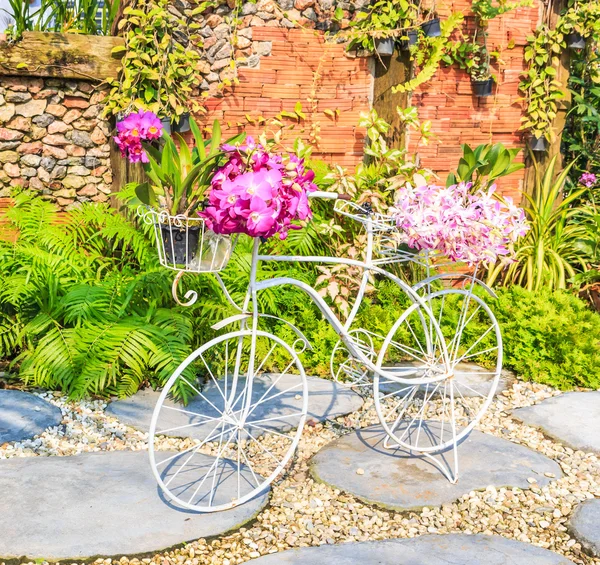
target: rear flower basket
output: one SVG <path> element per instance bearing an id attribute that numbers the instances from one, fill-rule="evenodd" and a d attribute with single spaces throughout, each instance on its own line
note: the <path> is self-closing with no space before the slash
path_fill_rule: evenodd
<path id="1" fill-rule="evenodd" d="M 204 219 L 199 217 L 195 218 L 182 215 L 173 216 L 164 211 L 159 211 L 148 208 L 142 208 L 139 213 L 144 222 L 153 225 L 155 234 L 159 259 L 161 265 L 172 270 L 190 272 L 218 272 L 225 268 L 231 256 L 234 244 L 230 236 L 216 234 L 207 227 Z"/>

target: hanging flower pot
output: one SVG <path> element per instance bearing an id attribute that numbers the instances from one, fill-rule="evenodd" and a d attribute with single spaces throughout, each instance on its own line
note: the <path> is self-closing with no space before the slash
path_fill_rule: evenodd
<path id="1" fill-rule="evenodd" d="M 411 46 L 416 44 L 418 39 L 418 33 L 414 30 L 409 30 L 405 35 L 409 38 L 400 40 L 400 50 L 409 50 Z"/>
<path id="2" fill-rule="evenodd" d="M 586 40 L 579 32 L 574 32 L 566 35 L 567 47 L 571 49 L 581 49 L 585 48 L 586 44 Z"/>
<path id="3" fill-rule="evenodd" d="M 381 39 L 377 39 L 375 42 L 376 52 L 381 56 L 389 56 L 393 55 L 394 51 L 394 42 L 393 38 L 385 38 Z"/>
<path id="4" fill-rule="evenodd" d="M 440 37 L 441 35 L 440 18 L 435 18 L 428 21 L 422 23 L 420 26 L 424 33 L 428 37 Z"/>
<path id="5" fill-rule="evenodd" d="M 161 122 L 163 131 L 168 134 L 170 135 L 172 131 L 171 124 L 171 119 L 169 118 L 161 118 Z"/>
<path id="6" fill-rule="evenodd" d="M 189 112 L 182 113 L 178 118 L 174 118 L 172 122 L 172 132 L 182 133 L 186 132 L 190 130 L 190 116 Z"/>
<path id="7" fill-rule="evenodd" d="M 545 152 L 548 147 L 547 139 L 543 136 L 531 136 L 528 141 L 529 148 L 533 151 L 538 152 Z"/>
<path id="8" fill-rule="evenodd" d="M 471 82 L 473 90 L 474 95 L 478 97 L 490 97 L 493 93 L 493 87 L 494 81 L 491 77 L 485 80 L 473 81 Z"/>

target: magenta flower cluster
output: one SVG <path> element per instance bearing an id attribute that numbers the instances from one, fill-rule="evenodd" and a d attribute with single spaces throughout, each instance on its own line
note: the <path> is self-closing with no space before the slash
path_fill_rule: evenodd
<path id="1" fill-rule="evenodd" d="M 117 136 L 114 137 L 114 141 L 119 148 L 122 156 L 128 158 L 130 162 L 134 163 L 138 162 L 147 163 L 148 159 L 147 155 L 142 145 L 142 141 L 150 141 L 160 138 L 162 134 L 162 126 L 161 122 L 153 112 L 141 110 L 139 112 L 130 114 L 125 118 L 117 123 Z"/>
<path id="2" fill-rule="evenodd" d="M 519 237 L 525 235 L 529 228 L 527 224 L 524 211 L 507 198 L 502 202 L 494 197 L 495 185 L 490 186 L 487 191 L 479 190 L 473 194 L 470 183 L 461 183 L 450 187 L 428 186 L 414 187 L 407 185 L 398 191 L 396 207 L 394 213 L 402 241 L 413 248 L 439 252 L 453 261 L 459 261 L 472 265 L 482 262 L 495 263 L 500 256 L 509 259 L 513 252 L 513 245 Z"/>
<path id="3" fill-rule="evenodd" d="M 280 239 L 286 239 L 289 229 L 301 229 L 299 225 L 292 223 L 296 220 L 304 220 L 312 217 L 307 194 L 316 190 L 313 171 L 305 169 L 304 160 L 292 153 L 288 155 L 280 155 L 269 151 L 249 136 L 243 145 L 237 146 L 225 145 L 221 148 L 228 154 L 228 162 L 217 171 L 213 177 L 208 197 L 208 205 L 199 215 L 205 219 L 208 228 L 220 234 L 244 233 L 250 236 L 267 238 L 279 233 Z"/>
<path id="4" fill-rule="evenodd" d="M 596 175 L 592 173 L 586 172 L 581 175 L 579 179 L 579 183 L 587 187 L 588 188 L 590 188 L 596 184 L 597 180 L 597 179 Z"/>

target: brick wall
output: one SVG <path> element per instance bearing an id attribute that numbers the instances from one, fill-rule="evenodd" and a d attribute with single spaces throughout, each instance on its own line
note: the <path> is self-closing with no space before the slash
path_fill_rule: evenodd
<path id="1" fill-rule="evenodd" d="M 362 160 L 366 132 L 357 126 L 360 113 L 369 109 L 373 83 L 372 74 L 369 70 L 369 59 L 346 56 L 343 45 L 325 42 L 321 31 L 264 26 L 251 28 L 252 40 L 264 53 L 255 66 L 238 69 L 238 76 L 240 83 L 223 97 L 211 97 L 204 103 L 208 112 L 201 120 L 208 126 L 216 117 L 226 126 L 225 131 L 232 135 L 241 130 L 253 136 L 265 130 L 261 118 L 268 120 L 277 116 L 283 111 L 293 112 L 298 101 L 302 104 L 303 119 L 283 117 L 281 121 L 286 125 L 286 135 L 288 142 L 299 136 L 307 142 L 312 134 L 319 137 L 313 157 L 352 168 Z M 329 109 L 336 115 L 331 117 Z"/>
<path id="2" fill-rule="evenodd" d="M 460 144 L 467 143 L 472 146 L 487 143 L 503 142 L 507 147 L 525 147 L 522 133 L 518 131 L 523 105 L 518 91 L 519 77 L 525 70 L 523 56 L 526 38 L 537 27 L 540 15 L 538 1 L 533 7 L 516 10 L 490 21 L 488 47 L 500 47 L 503 64 L 497 65 L 494 71 L 499 81 L 494 90 L 494 96 L 483 98 L 473 96 L 469 76 L 455 66 L 441 68 L 433 79 L 423 85 L 413 94 L 411 103 L 419 108 L 420 118 L 432 120 L 432 129 L 439 137 L 427 147 L 415 147 L 413 143 L 408 145 L 411 151 L 418 150 L 424 165 L 434 170 L 444 180 L 447 173 L 455 167 L 462 153 Z M 501 180 L 499 186 L 501 191 L 519 201 L 524 177 L 524 169 Z M 467 0 L 455 0 L 453 4 L 447 5 L 446 10 L 463 11 L 466 17 L 465 25 L 473 25 L 472 14 L 469 9 L 471 3 Z M 508 49 L 509 42 L 514 42 L 514 48 Z M 525 157 L 523 152 L 518 156 L 521 160 Z"/>

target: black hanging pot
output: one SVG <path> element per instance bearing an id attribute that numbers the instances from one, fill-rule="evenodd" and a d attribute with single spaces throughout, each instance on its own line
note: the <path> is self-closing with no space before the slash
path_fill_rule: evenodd
<path id="1" fill-rule="evenodd" d="M 166 262 L 173 265 L 189 265 L 192 261 L 196 253 L 198 246 L 200 231 L 200 226 L 191 226 L 181 229 L 175 226 L 161 225 L 161 235 L 165 256 Z"/>
<path id="2" fill-rule="evenodd" d="M 171 119 L 169 118 L 161 118 L 161 123 L 163 128 L 163 132 L 170 135 L 172 131 L 171 124 Z"/>
<path id="3" fill-rule="evenodd" d="M 586 40 L 579 32 L 574 32 L 566 35 L 567 47 L 571 49 L 581 49 L 585 48 L 586 44 Z"/>
<path id="4" fill-rule="evenodd" d="M 428 37 L 440 37 L 441 35 L 440 18 L 435 18 L 428 21 L 422 23 L 420 26 L 424 33 Z"/>
<path id="5" fill-rule="evenodd" d="M 538 137 L 536 136 L 531 136 L 528 141 L 529 148 L 533 151 L 538 152 L 544 152 L 547 150 L 548 146 L 546 138 L 543 136 Z"/>
<path id="6" fill-rule="evenodd" d="M 490 97 L 493 93 L 493 88 L 494 80 L 490 77 L 489 79 L 471 82 L 473 90 L 474 95 L 478 97 Z"/>
<path id="7" fill-rule="evenodd" d="M 381 56 L 389 56 L 393 55 L 394 51 L 394 38 L 385 38 L 383 39 L 377 39 L 375 42 L 376 52 Z"/>
<path id="8" fill-rule="evenodd" d="M 418 39 L 418 33 L 414 30 L 410 30 L 405 34 L 409 39 L 404 39 L 400 41 L 400 49 L 405 50 L 409 50 L 411 46 L 416 44 Z"/>
<path id="9" fill-rule="evenodd" d="M 184 133 L 190 130 L 190 114 L 187 112 L 182 114 L 178 118 L 174 118 L 172 122 L 172 131 L 179 133 Z"/>

